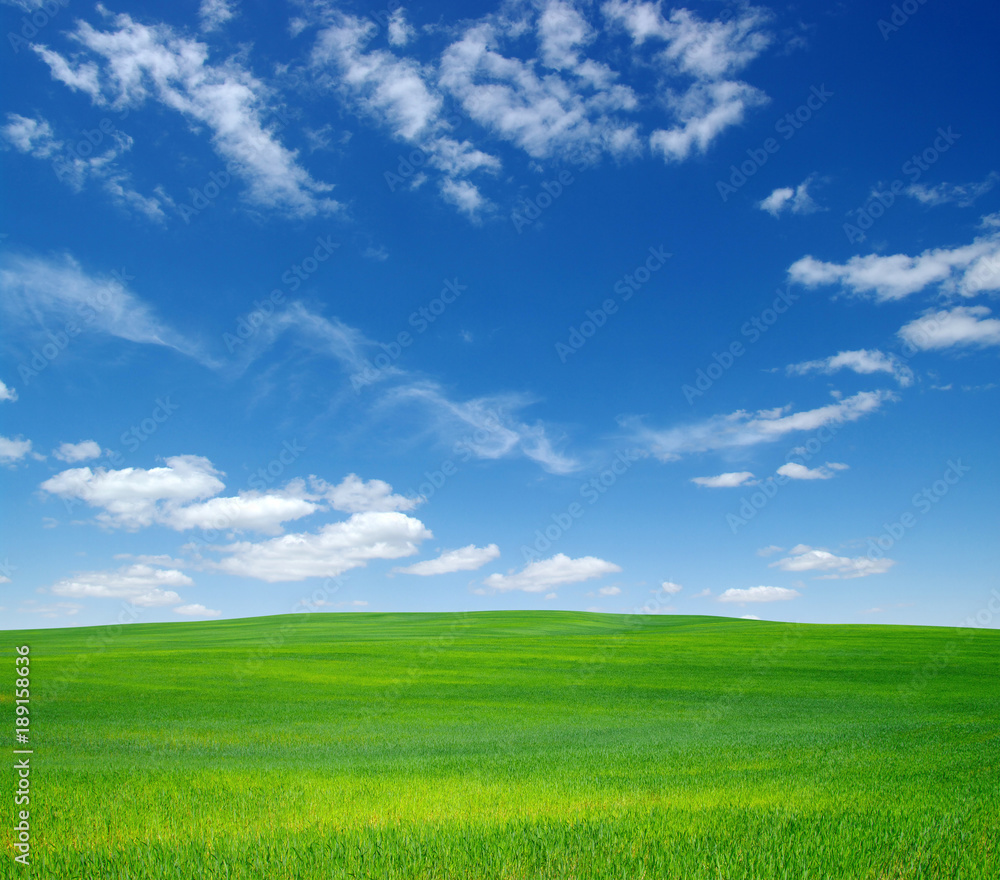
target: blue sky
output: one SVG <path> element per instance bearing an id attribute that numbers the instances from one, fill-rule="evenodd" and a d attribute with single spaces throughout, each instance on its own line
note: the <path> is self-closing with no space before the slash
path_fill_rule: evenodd
<path id="1" fill-rule="evenodd" d="M 407 611 L 527 608 L 728 615 L 799 621 L 998 625 L 996 561 L 1000 225 L 997 16 L 988 2 L 839 2 L 830 7 L 614 0 L 368 6 L 312 0 L 159 4 L 4 0 L 2 154 L 5 167 L 0 279 L 4 330 L 0 371 L 0 474 L 4 487 L 0 613 L 9 628 L 334 611 Z"/>

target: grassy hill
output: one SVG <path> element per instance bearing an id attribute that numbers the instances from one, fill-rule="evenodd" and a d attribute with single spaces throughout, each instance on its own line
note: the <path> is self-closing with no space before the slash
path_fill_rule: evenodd
<path id="1" fill-rule="evenodd" d="M 994 878 L 1000 875 L 1000 631 L 911 627 L 800 625 L 710 617 L 598 615 L 568 612 L 485 612 L 462 614 L 318 614 L 223 621 L 4 632 L 4 646 L 31 645 L 33 867 L 29 873 L 5 858 L 0 876 L 50 878 L 596 878 Z M 0 810 L 9 853 L 13 798 L 4 796 Z M 0 702 L 12 730 L 12 688 L 4 684 Z"/>

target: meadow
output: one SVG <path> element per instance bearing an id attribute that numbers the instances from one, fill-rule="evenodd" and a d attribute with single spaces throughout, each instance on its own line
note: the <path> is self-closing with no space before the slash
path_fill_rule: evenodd
<path id="1" fill-rule="evenodd" d="M 87 880 L 129 878 L 595 878 L 700 880 L 862 878 L 1000 878 L 1000 631 L 971 629 L 788 624 L 714 617 L 604 615 L 556 611 L 399 614 L 314 614 L 238 620 L 3 632 L 10 681 L 0 691 L 6 729 L 13 730 L 13 646 L 30 645 L 32 695 L 31 868 L 12 862 L 13 797 L 0 800 L 6 852 L 0 876 Z M 7 769 L 5 791 L 14 791 L 14 774 Z"/>

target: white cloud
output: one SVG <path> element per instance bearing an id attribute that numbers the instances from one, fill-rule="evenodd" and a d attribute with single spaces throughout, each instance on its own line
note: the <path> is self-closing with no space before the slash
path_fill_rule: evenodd
<path id="1" fill-rule="evenodd" d="M 193 582 L 188 576 L 177 570 L 156 568 L 143 564 L 135 564 L 112 571 L 87 572 L 60 580 L 48 589 L 52 594 L 70 598 L 111 598 L 122 599 L 143 607 L 152 607 L 177 604 L 182 601 L 179 595 L 172 589 L 167 588 L 191 586 Z"/>
<path id="2" fill-rule="evenodd" d="M 201 604 L 190 604 L 177 607 L 173 609 L 174 612 L 185 616 L 213 618 L 220 616 L 221 611 L 210 609 Z"/>
<path id="3" fill-rule="evenodd" d="M 787 187 L 777 188 L 767 197 L 758 203 L 758 207 L 776 217 L 786 211 L 795 214 L 808 214 L 821 210 L 809 193 L 808 188 L 813 181 L 813 177 L 809 177 L 795 188 Z"/>
<path id="4" fill-rule="evenodd" d="M 757 586 L 746 589 L 729 588 L 719 596 L 717 601 L 722 602 L 742 604 L 790 600 L 797 598 L 801 595 L 797 590 L 770 586 Z"/>
<path id="5" fill-rule="evenodd" d="M 191 455 L 168 457 L 164 466 L 150 469 L 126 468 L 119 470 L 80 468 L 63 471 L 42 483 L 41 490 L 65 499 L 76 499 L 103 510 L 97 520 L 105 525 L 134 529 L 150 525 L 164 518 L 166 509 L 218 494 L 224 487 L 218 472 L 207 458 Z"/>
<path id="6" fill-rule="evenodd" d="M 465 180 L 458 181 L 446 178 L 440 185 L 440 189 L 443 199 L 471 218 L 478 218 L 484 210 L 491 207 L 492 203 L 485 199 L 475 185 Z"/>
<path id="7" fill-rule="evenodd" d="M 686 9 L 673 9 L 667 18 L 663 16 L 660 3 L 612 0 L 601 7 L 606 19 L 625 28 L 637 48 L 648 44 L 660 50 L 652 59 L 661 76 L 660 92 L 677 121 L 671 128 L 653 131 L 649 139 L 651 149 L 668 161 L 682 161 L 696 148 L 703 153 L 725 129 L 742 122 L 748 109 L 767 102 L 766 96 L 756 88 L 728 78 L 748 64 L 769 45 L 772 36 L 763 29 L 769 17 L 765 10 L 745 6 L 737 16 L 727 21 L 705 21 Z M 667 84 L 686 74 L 695 81 L 679 91 Z"/>
<path id="8" fill-rule="evenodd" d="M 621 589 L 616 586 L 607 586 L 599 589 L 597 593 L 601 596 L 615 596 L 621 594 Z"/>
<path id="9" fill-rule="evenodd" d="M 790 462 L 778 468 L 777 473 L 795 480 L 824 480 L 832 478 L 838 470 L 849 469 L 846 464 L 829 462 L 824 466 L 811 469 L 801 464 Z"/>
<path id="10" fill-rule="evenodd" d="M 662 14 L 660 2 L 646 2 L 642 0 L 609 0 L 601 9 L 608 20 L 622 25 L 630 34 L 636 46 L 659 40 L 667 44 L 659 59 L 693 76 L 715 78 L 731 75 L 742 69 L 768 47 L 773 37 L 763 29 L 770 19 L 770 13 L 759 7 L 744 6 L 736 16 L 727 21 L 705 21 L 686 9 L 674 9 L 666 19 Z"/>
<path id="11" fill-rule="evenodd" d="M 236 13 L 233 8 L 232 0 L 201 0 L 198 14 L 201 21 L 201 30 L 207 33 L 217 29 L 235 17 Z"/>
<path id="12" fill-rule="evenodd" d="M 161 221 L 165 216 L 159 199 L 142 195 L 133 188 L 130 175 L 120 167 L 119 158 L 132 149 L 132 138 L 120 130 L 101 128 L 98 132 L 102 149 L 92 155 L 84 156 L 56 137 L 49 122 L 40 118 L 29 118 L 8 112 L 6 125 L 0 129 L 0 137 L 16 149 L 37 159 L 50 160 L 57 177 L 76 191 L 80 191 L 89 180 L 97 181 L 111 196 L 114 202 L 123 208 L 137 210 L 153 221 Z"/>
<path id="13" fill-rule="evenodd" d="M 724 473 L 716 476 L 702 477 L 694 477 L 690 481 L 701 486 L 712 488 L 729 488 L 738 487 L 746 484 L 754 479 L 754 473 L 745 471 L 743 472 L 734 472 Z"/>
<path id="14" fill-rule="evenodd" d="M 782 552 L 785 549 L 776 545 L 771 545 L 761 548 L 756 551 L 756 555 L 763 557 L 766 557 L 778 552 Z"/>
<path id="15" fill-rule="evenodd" d="M 613 83 L 614 75 L 594 63 L 589 70 L 594 74 L 588 82 L 554 72 L 539 77 L 532 62 L 502 55 L 497 49 L 504 36 L 501 26 L 488 22 L 476 22 L 442 54 L 439 82 L 462 106 L 468 115 L 495 135 L 516 145 L 537 160 L 559 155 L 579 161 L 594 161 L 604 152 L 622 156 L 636 152 L 638 141 L 633 123 L 618 120 L 609 114 L 634 109 L 638 103 L 631 88 Z M 547 58 L 554 63 L 568 63 L 572 44 L 567 42 L 564 34 L 556 38 L 551 12 L 547 20 L 543 12 L 542 46 Z"/>
<path id="16" fill-rule="evenodd" d="M 769 567 L 776 567 L 783 571 L 794 572 L 820 571 L 829 572 L 818 579 L 850 579 L 885 573 L 896 563 L 890 558 L 872 559 L 865 557 L 850 558 L 837 556 L 825 550 L 804 545 L 797 545 L 791 549 L 789 556 L 769 564 Z"/>
<path id="17" fill-rule="evenodd" d="M 319 82 L 331 84 L 360 113 L 390 130 L 394 137 L 419 147 L 421 163 L 444 174 L 440 189 L 444 198 L 470 216 L 475 216 L 489 204 L 473 184 L 461 178 L 478 170 L 496 172 L 501 164 L 496 157 L 477 149 L 467 140 L 458 141 L 450 134 L 455 125 L 443 115 L 444 99 L 434 84 L 432 72 L 414 60 L 400 57 L 385 49 L 368 50 L 367 45 L 378 30 L 373 22 L 337 12 L 334 22 L 320 31 L 311 54 L 312 69 L 321 73 Z M 402 47 L 414 33 L 405 22 L 402 10 L 397 10 L 391 18 L 389 27 L 390 45 Z M 332 79 L 326 71 L 333 71 L 337 76 Z"/>
<path id="18" fill-rule="evenodd" d="M 902 387 L 907 387 L 913 383 L 913 371 L 892 355 L 887 355 L 879 350 L 860 349 L 840 352 L 826 358 L 789 365 L 785 371 L 790 375 L 803 375 L 813 372 L 831 374 L 842 369 L 847 369 L 859 374 L 866 375 L 882 372 L 892 375 Z"/>
<path id="19" fill-rule="evenodd" d="M 682 591 L 683 587 L 679 584 L 667 581 L 663 581 L 660 586 L 660 590 L 665 593 L 673 595 Z"/>
<path id="20" fill-rule="evenodd" d="M 752 615 L 741 615 L 740 619 L 749 620 L 761 620 L 760 616 Z"/>
<path id="21" fill-rule="evenodd" d="M 590 556 L 573 559 L 561 553 L 549 558 L 529 563 L 518 573 L 510 572 L 506 575 L 494 573 L 483 581 L 484 586 L 501 591 L 521 590 L 527 592 L 544 592 L 554 587 L 575 583 L 621 571 L 620 567 L 612 563 Z"/>
<path id="22" fill-rule="evenodd" d="M 310 484 L 313 491 L 329 500 L 333 509 L 349 513 L 373 511 L 378 512 L 411 510 L 420 503 L 420 499 L 411 499 L 404 496 L 392 493 L 392 486 L 386 482 L 376 479 L 365 481 L 353 473 L 346 476 L 338 485 L 331 485 L 315 477 L 310 477 Z"/>
<path id="23" fill-rule="evenodd" d="M 234 496 L 216 497 L 225 487 L 220 474 L 207 458 L 191 455 L 167 457 L 164 467 L 111 469 L 86 467 L 63 471 L 41 484 L 42 490 L 67 500 L 81 501 L 101 510 L 96 519 L 101 525 L 133 530 L 157 524 L 179 531 L 197 528 L 209 530 L 251 530 L 267 534 L 280 534 L 283 523 L 301 518 L 323 509 L 322 496 L 310 494 L 302 480 L 294 480 L 265 492 L 244 491 Z M 384 495 L 380 497 L 386 510 L 399 501 L 398 496 Z M 362 504 L 362 495 L 349 496 L 349 486 L 343 504 Z M 370 488 L 368 499 L 374 506 L 377 502 L 378 485 Z M 328 487 L 331 494 L 344 487 Z M 322 488 L 327 487 L 324 481 L 314 481 Z"/>
<path id="24" fill-rule="evenodd" d="M 919 350 L 943 349 L 958 346 L 989 346 L 1000 345 L 1000 319 L 989 317 L 991 310 L 985 306 L 959 307 L 949 309 L 925 312 L 922 316 L 906 324 L 898 331 L 898 335 L 910 345 Z"/>
<path id="25" fill-rule="evenodd" d="M 347 521 L 327 524 L 314 533 L 288 534 L 259 543 L 241 542 L 210 548 L 225 555 L 220 561 L 207 563 L 212 568 L 235 575 L 273 582 L 299 581 L 311 577 L 333 577 L 355 567 L 363 567 L 372 559 L 393 559 L 418 553 L 418 543 L 434 536 L 419 520 L 398 512 L 366 512 L 353 514 Z"/>
<path id="26" fill-rule="evenodd" d="M 68 463 L 72 463 L 100 457 L 102 453 L 100 445 L 91 439 L 76 443 L 63 442 L 52 454 L 55 458 Z"/>
<path id="27" fill-rule="evenodd" d="M 623 425 L 632 428 L 634 439 L 663 461 L 677 460 L 684 454 L 745 447 L 777 440 L 790 433 L 815 430 L 821 427 L 855 421 L 877 410 L 886 402 L 897 399 L 893 393 L 884 391 L 862 392 L 816 409 L 786 414 L 788 407 L 757 411 L 752 413 L 743 410 L 727 415 L 713 417 L 702 422 L 661 430 L 648 428 L 637 419 L 623 419 Z"/>
<path id="28" fill-rule="evenodd" d="M 206 364 L 206 360 L 196 345 L 162 322 L 148 305 L 137 297 L 114 276 L 89 276 L 69 254 L 54 259 L 5 254 L 0 260 L 0 288 L 3 292 L 2 305 L 8 315 L 23 325 L 36 324 L 40 316 L 51 319 L 53 325 L 60 333 L 70 321 L 80 330 L 90 328 L 136 343 L 166 346 Z"/>
<path id="29" fill-rule="evenodd" d="M 667 130 L 656 130 L 650 136 L 650 146 L 653 152 L 661 155 L 665 161 L 683 161 L 697 146 L 698 152 L 705 152 L 711 143 L 726 129 L 743 122 L 748 109 L 766 103 L 767 98 L 761 91 L 743 82 L 723 81 L 696 85 L 680 96 L 672 96 L 670 103 L 679 121 L 679 125 Z"/>
<path id="30" fill-rule="evenodd" d="M 196 528 L 206 529 L 249 530 L 267 534 L 277 534 L 281 532 L 283 523 L 302 518 L 322 509 L 319 504 L 301 496 L 303 487 L 293 482 L 285 490 L 271 491 L 264 493 L 252 491 L 242 492 L 235 496 L 214 498 L 198 503 L 181 506 L 167 505 L 159 513 L 157 520 L 173 529 L 180 531 Z"/>
<path id="31" fill-rule="evenodd" d="M 711 590 L 707 588 L 694 595 L 694 598 L 700 598 L 707 597 L 711 595 Z"/>
<path id="32" fill-rule="evenodd" d="M 529 424 L 519 420 L 514 413 L 534 401 L 523 395 L 511 394 L 477 398 L 462 402 L 450 400 L 438 385 L 432 382 L 413 382 L 392 390 L 385 398 L 385 403 L 391 405 L 414 403 L 424 406 L 435 420 L 441 435 L 478 458 L 499 459 L 518 454 L 536 462 L 551 473 L 566 474 L 579 469 L 579 462 L 557 451 L 544 426 L 539 423 Z"/>
<path id="33" fill-rule="evenodd" d="M 905 192 L 922 203 L 931 206 L 938 206 L 944 204 L 955 204 L 961 207 L 968 207 L 974 204 L 978 198 L 992 190 L 1000 179 L 998 172 L 992 171 L 983 181 L 965 184 L 954 184 L 942 183 L 932 187 L 919 183 L 913 184 L 906 188 Z"/>
<path id="34" fill-rule="evenodd" d="M 26 117 L 13 113 L 7 113 L 7 123 L 0 130 L 0 136 L 10 145 L 19 151 L 40 159 L 50 158 L 63 147 L 62 142 L 56 139 L 49 122 L 43 119 Z"/>
<path id="35" fill-rule="evenodd" d="M 0 382 L 0 402 L 8 401 L 13 402 L 18 401 L 18 395 L 15 389 L 7 386 L 1 379 Z"/>
<path id="36" fill-rule="evenodd" d="M 389 20 L 387 32 L 388 43 L 395 47 L 403 47 L 415 37 L 416 33 L 412 26 L 407 22 L 404 9 L 401 7 L 394 10 L 391 15 Z"/>
<path id="37" fill-rule="evenodd" d="M 928 249 L 916 257 L 902 254 L 855 256 L 842 264 L 821 261 L 807 255 L 791 265 L 788 271 L 790 280 L 808 287 L 837 284 L 859 295 L 872 295 L 879 303 L 899 299 L 937 285 L 942 292 L 970 296 L 989 290 L 1000 290 L 1000 233 L 994 230 L 973 240 L 971 244 L 950 248 Z M 984 221 L 984 226 L 992 230 L 992 224 Z"/>
<path id="38" fill-rule="evenodd" d="M 426 576 L 444 574 L 460 571 L 476 570 L 488 562 L 499 557 L 500 553 L 497 544 L 491 544 L 481 548 L 471 544 L 462 548 L 444 552 L 437 558 L 416 563 L 412 565 L 393 569 L 398 573 Z"/>
<path id="39" fill-rule="evenodd" d="M 0 436 L 0 464 L 11 464 L 21 460 L 32 451 L 32 444 L 31 440 L 9 438 L 4 436 Z"/>
<path id="40" fill-rule="evenodd" d="M 98 106 L 137 108 L 151 98 L 184 116 L 191 123 L 209 128 L 214 148 L 248 184 L 247 198 L 256 205 L 273 208 L 302 218 L 338 210 L 338 204 L 324 195 L 333 187 L 317 181 L 297 163 L 297 154 L 283 146 L 263 123 L 263 112 L 270 90 L 233 56 L 217 66 L 208 62 L 208 45 L 183 36 L 166 24 L 148 26 L 135 22 L 127 13 L 112 16 L 112 30 L 100 31 L 80 20 L 69 36 L 89 54 L 92 60 L 68 59 L 42 45 L 32 46 L 49 66 L 53 77 L 73 89 L 86 92 Z"/>

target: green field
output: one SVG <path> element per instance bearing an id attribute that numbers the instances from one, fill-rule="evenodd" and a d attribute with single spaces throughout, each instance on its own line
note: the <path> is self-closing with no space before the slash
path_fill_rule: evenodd
<path id="1" fill-rule="evenodd" d="M 85 878 L 662 878 L 728 880 L 735 878 L 1000 878 L 1000 631 L 965 629 L 784 624 L 712 617 L 600 615 L 568 612 L 485 612 L 465 614 L 317 614 L 241 620 L 3 632 L 9 682 L 1 690 L 6 729 L 13 731 L 13 647 L 31 647 L 31 869 L 12 863 L 13 797 L 3 796 L 4 877 Z"/>

